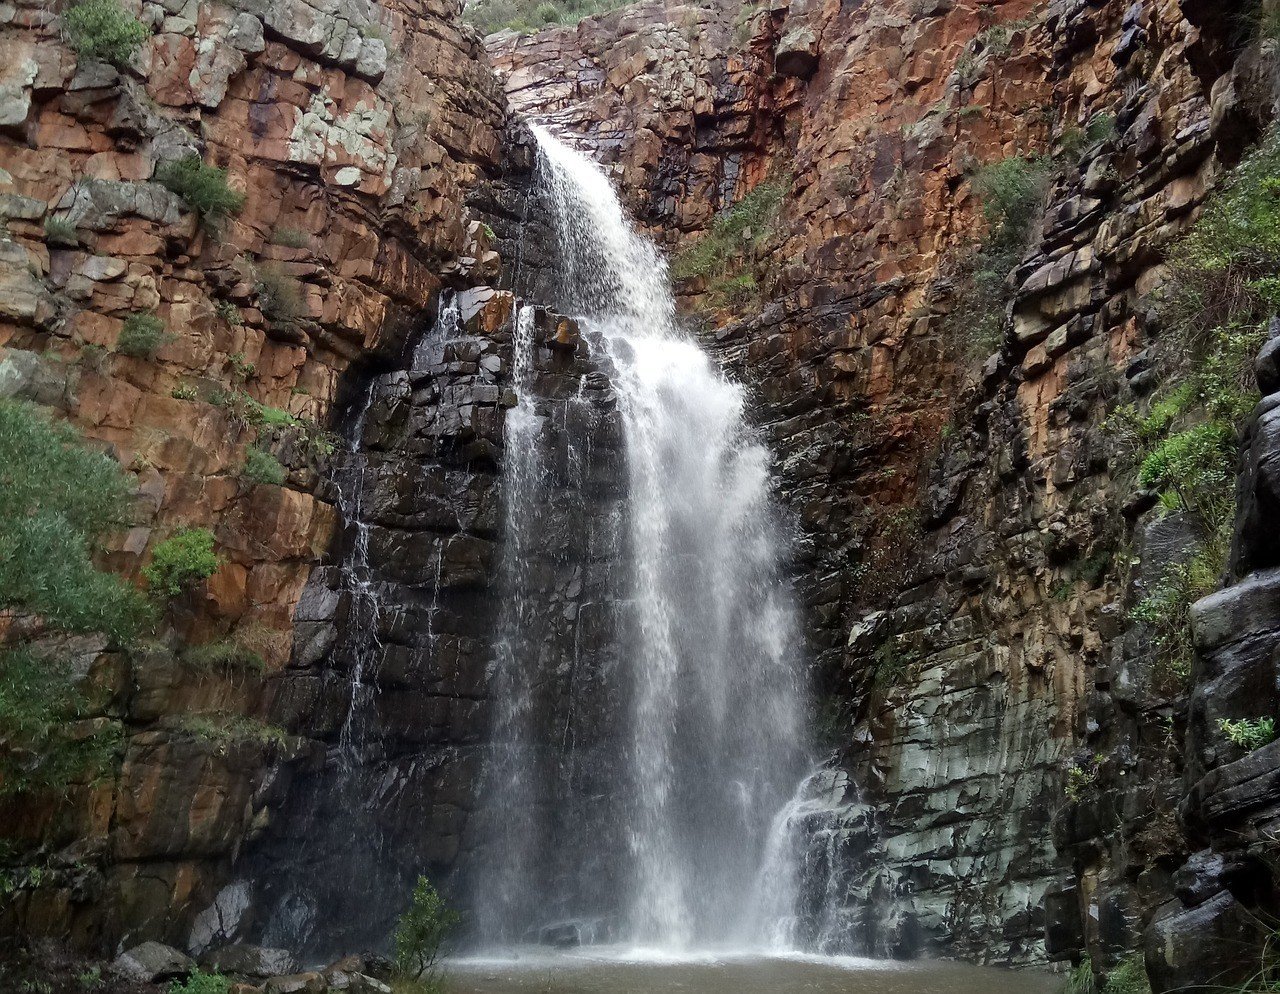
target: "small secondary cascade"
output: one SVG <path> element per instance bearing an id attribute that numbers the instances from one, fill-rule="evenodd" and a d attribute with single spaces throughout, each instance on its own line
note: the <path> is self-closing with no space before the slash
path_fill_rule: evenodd
<path id="1" fill-rule="evenodd" d="M 777 864 L 795 847 L 770 841 L 771 827 L 810 765 L 800 641 L 786 577 L 787 530 L 772 504 L 768 454 L 745 421 L 745 390 L 727 379 L 677 323 L 665 260 L 631 225 L 600 167 L 537 127 L 542 188 L 559 242 L 558 306 L 579 319 L 589 343 L 610 371 L 626 458 L 618 555 L 608 571 L 616 618 L 616 666 L 602 667 L 603 697 L 616 702 L 610 735 L 599 736 L 589 754 L 539 724 L 540 614 L 548 609 L 526 587 L 537 570 L 534 551 L 545 473 L 538 440 L 547 420 L 530 396 L 531 310 L 517 312 L 512 380 L 520 400 L 505 424 L 504 614 L 491 679 L 494 713 L 482 803 L 493 835 L 472 887 L 478 943 L 490 947 L 537 938 L 560 942 L 555 919 L 576 919 L 572 942 L 605 940 L 676 953 L 697 948 L 766 948 L 780 932 L 774 919 L 795 914 L 757 893 L 790 873 Z M 582 816 L 555 817 L 566 806 Z"/>

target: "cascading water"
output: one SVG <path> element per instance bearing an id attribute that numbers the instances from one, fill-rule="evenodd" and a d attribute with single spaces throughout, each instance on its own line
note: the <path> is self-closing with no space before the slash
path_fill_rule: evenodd
<path id="1" fill-rule="evenodd" d="M 666 951 L 766 945 L 774 925 L 747 911 L 767 907 L 755 890 L 774 881 L 761 870 L 774 817 L 791 796 L 809 761 L 799 640 L 785 576 L 786 530 L 771 504 L 768 454 L 745 422 L 745 396 L 678 327 L 665 262 L 655 248 L 631 229 L 616 195 L 599 167 L 537 128 L 540 172 L 559 238 L 559 307 L 578 316 L 594 348 L 610 368 L 626 461 L 621 542 L 610 572 L 616 604 L 616 666 L 601 666 L 613 733 L 596 736 L 589 759 L 574 755 L 568 735 L 557 744 L 539 724 L 539 626 L 546 610 L 524 585 L 534 560 L 530 543 L 540 502 L 538 440 L 544 419 L 526 399 L 530 312 L 521 310 L 516 323 L 513 378 L 521 400 L 506 423 L 506 610 L 493 671 L 494 725 L 483 804 L 498 827 L 474 888 L 479 943 L 493 945 L 536 936 L 557 917 L 595 916 L 595 928 L 578 931 L 572 942 L 599 936 Z M 550 812 L 571 803 L 586 816 L 559 820 Z"/>

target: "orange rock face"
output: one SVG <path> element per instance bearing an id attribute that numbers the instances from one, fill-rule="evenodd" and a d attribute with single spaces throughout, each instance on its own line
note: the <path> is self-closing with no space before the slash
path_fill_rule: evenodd
<path id="1" fill-rule="evenodd" d="M 0 393 L 54 406 L 137 477 L 136 524 L 106 551 L 110 567 L 137 578 L 156 543 L 182 527 L 212 528 L 221 565 L 208 581 L 169 609 L 166 621 L 178 639 L 194 643 L 226 639 L 253 645 L 269 672 L 197 672 L 168 652 L 137 655 L 111 676 L 110 716 L 126 728 L 123 770 L 116 783 L 75 788 L 73 803 L 3 813 L 23 844 L 41 843 L 56 868 L 58 847 L 78 837 L 98 896 L 88 902 L 70 873 L 53 874 L 9 910 L 23 926 L 101 945 L 142 930 L 168 935 L 205 894 L 206 869 L 231 857 L 263 809 L 250 778 L 279 747 L 269 742 L 227 745 L 182 725 L 181 716 L 263 714 L 263 677 L 287 663 L 294 605 L 334 531 L 335 509 L 314 488 L 340 374 L 359 356 L 395 354 L 441 285 L 442 273 L 463 284 L 479 258 L 491 276 L 500 262 L 464 205 L 464 193 L 497 167 L 506 103 L 452 0 L 343 0 L 338 7 L 283 0 L 245 10 L 208 4 L 160 5 L 125 3 L 152 31 L 127 71 L 75 55 L 53 7 L 21 2 L 0 14 L 0 205 L 9 233 L 0 246 Z M 204 224 L 184 200 L 156 180 L 159 164 L 190 154 L 222 170 L 244 207 L 220 225 Z M 119 350 L 126 319 L 152 313 L 164 323 L 165 335 L 151 354 L 134 356 Z M 252 481 L 241 473 L 249 444 L 272 451 L 287 473 L 284 485 Z"/>

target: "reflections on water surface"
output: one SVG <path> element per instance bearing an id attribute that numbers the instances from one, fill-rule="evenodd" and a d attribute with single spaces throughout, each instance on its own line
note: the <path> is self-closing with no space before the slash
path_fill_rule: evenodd
<path id="1" fill-rule="evenodd" d="M 899 962 L 837 957 L 704 956 L 676 960 L 654 957 L 608 956 L 592 951 L 555 956 L 539 950 L 517 958 L 455 961 L 448 966 L 447 994 L 1056 994 L 1062 987 L 1062 978 L 1039 972 L 998 970 L 944 962 Z"/>

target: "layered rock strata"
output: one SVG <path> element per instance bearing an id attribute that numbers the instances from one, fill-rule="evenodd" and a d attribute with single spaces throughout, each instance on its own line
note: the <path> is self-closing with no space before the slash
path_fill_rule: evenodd
<path id="1" fill-rule="evenodd" d="M 790 176 L 790 190 L 767 238 L 752 238 L 746 266 L 760 289 L 748 302 L 726 306 L 702 278 L 685 284 L 687 303 L 712 312 L 709 335 L 727 366 L 756 386 L 759 417 L 771 430 L 784 490 L 808 539 L 797 561 L 809 613 L 808 637 L 846 780 L 833 780 L 830 811 L 814 817 L 812 936 L 829 948 L 902 954 L 934 951 L 1005 962 L 1088 956 L 1107 969 L 1140 945 L 1142 929 L 1179 888 L 1174 871 L 1200 842 L 1183 839 L 1178 816 L 1184 759 L 1196 754 L 1197 697 L 1184 751 L 1184 699 L 1159 689 L 1151 638 L 1128 612 L 1163 569 L 1177 536 L 1133 492 L 1127 460 L 1101 425 L 1115 406 L 1148 395 L 1159 378 L 1159 322 L 1148 300 L 1164 283 L 1164 253 L 1273 113 L 1271 44 L 1241 46 L 1231 19 L 1212 5 L 1063 2 L 1045 5 L 944 3 L 769 5 L 733 26 L 736 10 L 645 5 L 527 38 L 495 35 L 486 41 L 514 105 L 573 130 L 614 172 L 637 213 L 671 247 L 693 244 L 712 218 L 766 177 Z M 1050 180 L 1042 220 L 1006 286 L 1011 309 L 989 356 L 950 315 L 964 291 L 966 256 L 982 227 L 971 179 L 977 166 L 1013 157 L 1043 157 Z M 1082 793 L 1065 787 L 1073 766 L 1093 773 Z"/>
<path id="2" fill-rule="evenodd" d="M 68 803 L 6 799 L 3 815 L 17 889 L 0 914 L 5 925 L 103 950 L 142 936 L 186 944 L 192 917 L 208 908 L 233 858 L 274 820 L 275 766 L 312 754 L 317 746 L 262 730 L 270 676 L 290 659 L 296 607 L 339 522 L 334 493 L 320 484 L 331 442 L 325 432 L 348 366 L 386 367 L 424 325 L 438 288 L 497 278 L 497 235 L 465 206 L 467 192 L 488 186 L 485 203 L 518 212 L 501 174 L 530 167 L 476 40 L 448 1 L 320 4 L 285 0 L 257 4 L 125 3 L 149 33 L 127 70 L 75 55 L 53 7 L 19 2 L 0 11 L 0 208 L 7 232 L 0 244 L 0 393 L 51 406 L 119 460 L 137 480 L 136 519 L 108 550 L 111 568 L 136 578 L 158 542 L 182 527 L 212 528 L 221 565 L 206 583 L 167 608 L 159 639 L 150 648 L 104 654 L 102 641 L 82 640 L 69 648 L 95 688 L 98 717 L 123 731 L 122 766 L 103 781 L 74 785 Z M 244 206 L 222 225 L 209 225 L 157 178 L 160 165 L 192 154 L 221 169 Z M 251 649 L 266 668 L 197 668 L 186 647 L 217 641 Z M 153 355 L 127 355 L 118 344 L 126 318 L 153 313 L 166 329 Z M 248 443 L 267 450 L 285 467 L 284 484 L 256 482 L 243 472 Z"/>

